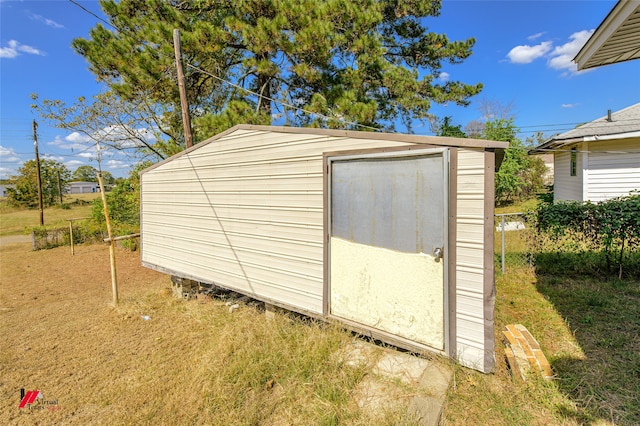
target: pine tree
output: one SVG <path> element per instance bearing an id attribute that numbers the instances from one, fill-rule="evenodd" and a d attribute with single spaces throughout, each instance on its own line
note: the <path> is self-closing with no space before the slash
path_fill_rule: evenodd
<path id="1" fill-rule="evenodd" d="M 400 121 L 410 130 L 412 121 L 427 119 L 431 104 L 453 102 L 464 106 L 482 87 L 481 83 L 470 85 L 455 81 L 438 84 L 436 80 L 444 63 L 458 64 L 470 55 L 475 40 L 449 41 L 446 35 L 429 32 L 424 25 L 426 18 L 440 15 L 441 1 L 390 0 L 383 1 L 363 0 L 241 0 L 230 2 L 215 0 L 186 1 L 144 0 L 101 0 L 101 6 L 114 29 L 99 24 L 92 29 L 88 38 L 74 40 L 73 48 L 87 59 L 93 72 L 121 97 L 130 100 L 143 99 L 168 106 L 161 122 L 170 125 L 177 135 L 181 134 L 179 96 L 175 78 L 172 33 L 174 27 L 180 29 L 188 96 L 195 124 L 201 128 L 200 138 L 211 136 L 207 131 L 239 121 L 265 123 L 277 118 L 289 125 L 362 129 L 359 125 L 390 130 Z M 219 119 L 208 118 L 199 122 L 200 117 L 222 114 L 227 106 L 233 106 L 234 112 Z"/>

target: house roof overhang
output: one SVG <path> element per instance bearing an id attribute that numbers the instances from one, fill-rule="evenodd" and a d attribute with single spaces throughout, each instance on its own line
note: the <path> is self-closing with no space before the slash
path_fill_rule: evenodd
<path id="1" fill-rule="evenodd" d="M 640 0 L 620 0 L 614 7 L 585 44 L 573 60 L 577 65 L 578 70 L 582 70 L 640 58 Z"/>
<path id="2" fill-rule="evenodd" d="M 640 131 L 635 131 L 633 132 L 628 132 L 615 134 L 597 135 L 593 135 L 570 138 L 562 139 L 552 139 L 528 151 L 529 155 L 536 154 L 552 153 L 555 151 L 563 149 L 579 143 L 588 142 L 593 142 L 611 140 L 619 140 L 631 138 L 636 138 L 640 137 Z"/>

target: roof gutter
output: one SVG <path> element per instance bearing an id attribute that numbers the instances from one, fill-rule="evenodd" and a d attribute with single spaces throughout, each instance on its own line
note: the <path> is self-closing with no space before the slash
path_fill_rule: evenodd
<path id="1" fill-rule="evenodd" d="M 553 139 L 543 144 L 528 151 L 528 155 L 547 153 L 556 149 L 574 144 L 585 142 L 587 142 L 627 139 L 640 137 L 640 131 L 633 131 L 620 134 L 594 135 L 573 138 L 565 139 Z"/>

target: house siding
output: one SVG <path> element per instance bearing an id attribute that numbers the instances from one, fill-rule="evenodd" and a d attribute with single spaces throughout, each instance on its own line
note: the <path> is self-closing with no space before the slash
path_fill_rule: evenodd
<path id="1" fill-rule="evenodd" d="M 589 144 L 589 150 L 588 179 L 586 187 L 585 200 L 600 202 L 614 197 L 627 195 L 634 190 L 640 190 L 640 138 L 621 141 L 603 141 Z"/>
<path id="2" fill-rule="evenodd" d="M 578 148 L 577 159 L 576 176 L 570 176 L 570 168 L 571 154 L 570 150 L 559 151 L 555 153 L 554 164 L 554 201 L 563 200 L 572 201 L 583 201 L 583 161 L 582 144 L 578 144 Z"/>

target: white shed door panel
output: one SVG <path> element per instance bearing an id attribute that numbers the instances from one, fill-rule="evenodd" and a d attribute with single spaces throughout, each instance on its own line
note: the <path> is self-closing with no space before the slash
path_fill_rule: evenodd
<path id="1" fill-rule="evenodd" d="M 331 189 L 330 208 L 331 220 L 329 309 L 331 315 L 353 321 L 440 350 L 445 348 L 445 300 L 444 261 L 436 255 L 444 249 L 445 231 L 445 196 L 446 192 L 445 159 L 442 150 L 430 155 L 395 157 L 374 157 L 331 161 Z"/>

